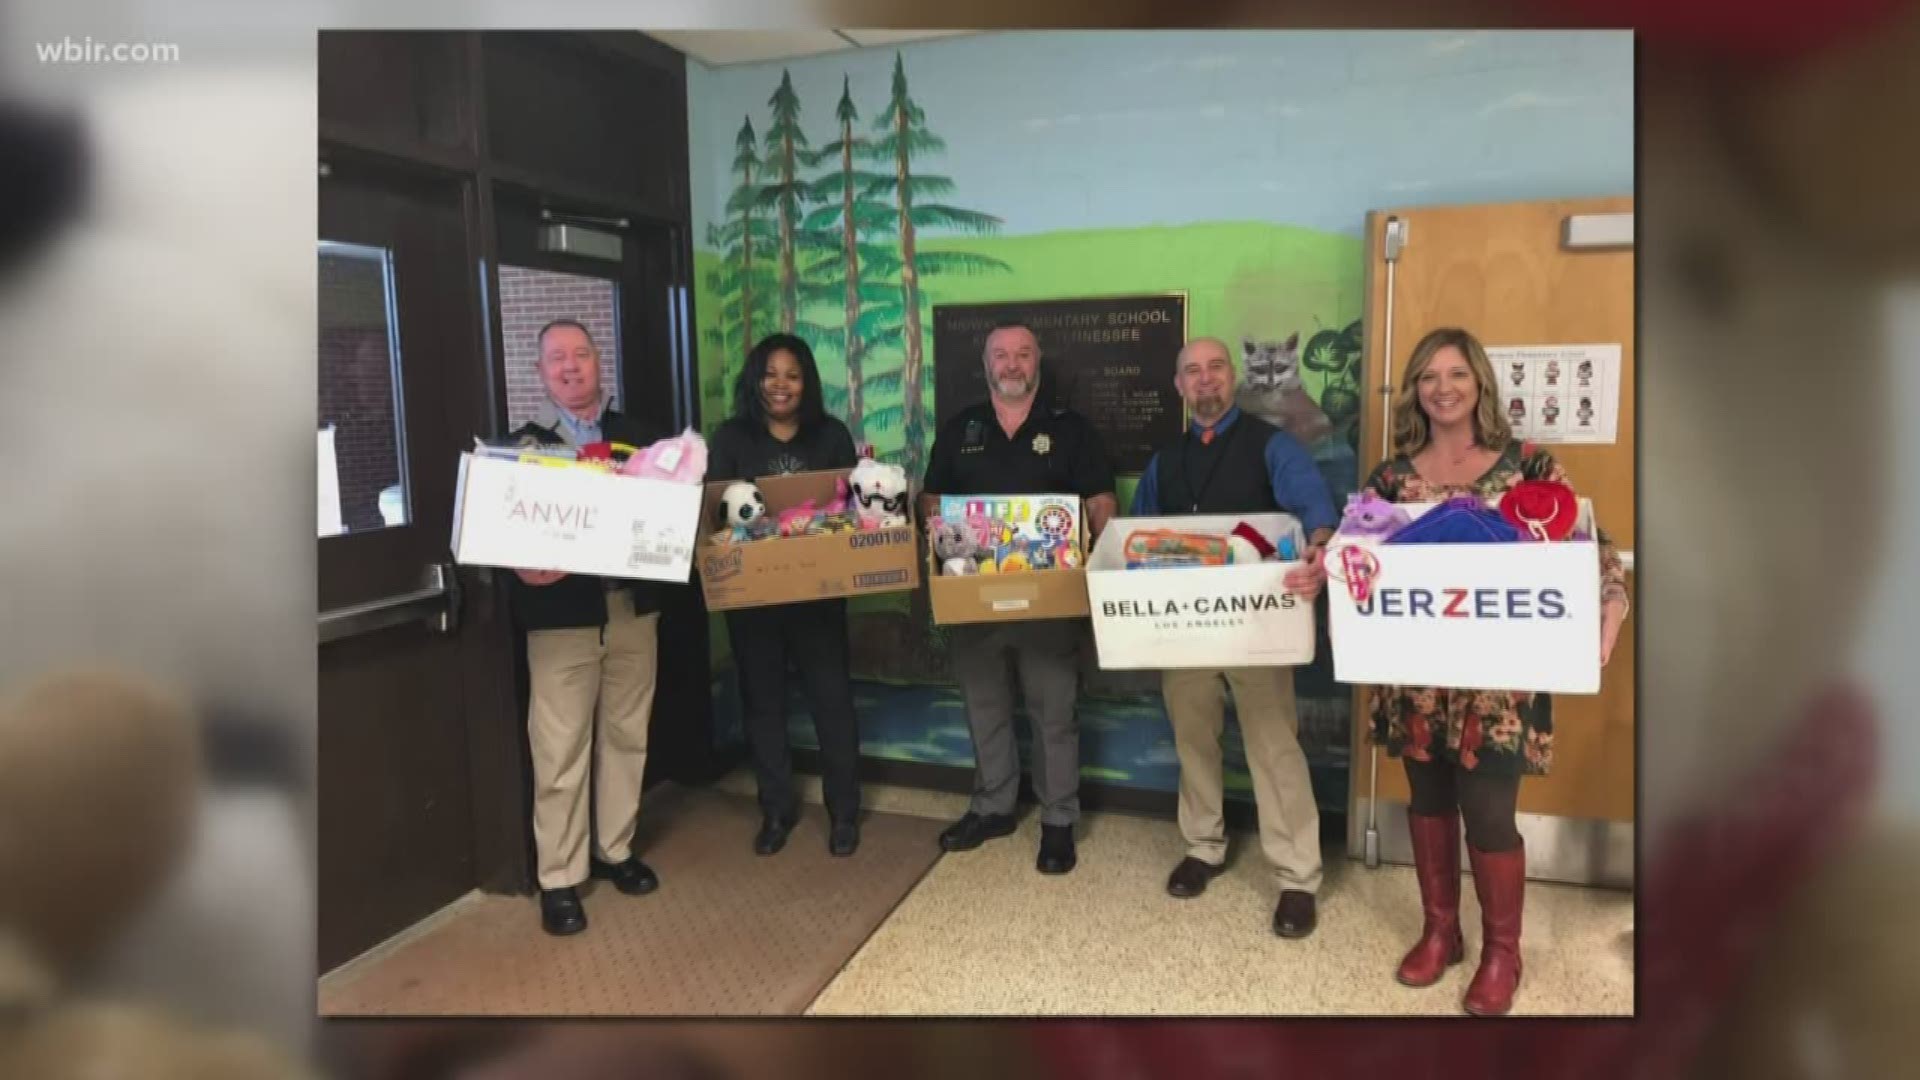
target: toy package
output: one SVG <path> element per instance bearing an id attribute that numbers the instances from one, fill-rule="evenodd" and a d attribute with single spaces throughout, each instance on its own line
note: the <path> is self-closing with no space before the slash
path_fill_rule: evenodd
<path id="1" fill-rule="evenodd" d="M 638 448 L 622 443 L 603 441 L 579 446 L 524 444 L 490 444 L 476 437 L 474 453 L 480 456 L 555 467 L 585 469 L 605 473 L 656 479 L 677 483 L 697 484 L 704 475 L 707 463 L 707 450 L 703 437 L 690 428 L 681 434 Z"/>
<path id="2" fill-rule="evenodd" d="M 1009 573 L 1074 568 L 1083 565 L 1084 553 L 1079 498 L 1068 495 L 1039 494 L 999 496 L 941 496 L 940 517 L 934 528 L 935 552 L 943 573 Z M 962 567 L 962 562 L 972 564 L 971 570 Z"/>
<path id="3" fill-rule="evenodd" d="M 1298 557 L 1294 537 L 1289 535 L 1279 537 L 1277 543 L 1270 540 L 1247 522 L 1241 521 L 1227 534 L 1194 532 L 1171 529 L 1137 529 L 1127 535 L 1123 549 L 1127 569 L 1155 569 L 1175 567 L 1241 565 L 1265 561 L 1292 561 Z"/>

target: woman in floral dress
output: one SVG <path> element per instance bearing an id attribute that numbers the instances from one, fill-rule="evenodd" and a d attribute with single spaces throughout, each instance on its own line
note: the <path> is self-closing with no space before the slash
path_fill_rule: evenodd
<path id="1" fill-rule="evenodd" d="M 1411 788 L 1409 823 L 1424 914 L 1423 934 L 1398 968 L 1397 979 L 1409 986 L 1430 986 L 1465 955 L 1459 920 L 1460 870 L 1458 857 L 1462 819 L 1483 916 L 1482 958 L 1463 1002 L 1468 1013 L 1497 1016 L 1508 1011 L 1521 974 L 1519 943 L 1525 876 L 1525 851 L 1514 822 L 1520 777 L 1547 773 L 1552 759 L 1551 700 L 1546 694 L 1382 685 L 1371 696 L 1372 739 L 1403 760 Z M 1492 368 L 1482 345 L 1464 329 L 1440 329 L 1427 334 L 1414 348 L 1393 405 L 1393 457 L 1374 470 L 1364 487 L 1392 502 L 1431 502 L 1462 493 L 1494 498 L 1523 479 L 1569 481 L 1561 465 L 1545 450 L 1513 440 Z M 1601 661 L 1608 660 L 1628 609 L 1622 562 L 1614 545 L 1601 532 Z"/>

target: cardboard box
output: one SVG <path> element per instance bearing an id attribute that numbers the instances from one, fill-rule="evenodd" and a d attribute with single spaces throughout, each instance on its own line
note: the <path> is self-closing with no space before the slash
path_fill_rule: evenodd
<path id="1" fill-rule="evenodd" d="M 1351 683 L 1593 694 L 1599 691 L 1600 562 L 1595 540 L 1472 544 L 1394 544 L 1336 534 L 1328 549 L 1330 625 L 1336 680 Z M 1360 605 L 1343 582 L 1343 548 L 1357 546 L 1375 559 L 1370 601 Z M 1578 528 L 1593 536 L 1591 503 L 1582 499 Z M 1405 504 L 1415 517 L 1439 504 Z"/>
<path id="2" fill-rule="evenodd" d="M 1089 612 L 1085 568 L 964 575 L 942 575 L 929 548 L 926 566 L 934 622 L 939 625 L 998 622 L 1013 622 L 1085 617 Z M 983 512 L 993 513 L 996 504 L 1018 503 L 1030 510 L 1038 499 L 1060 499 L 1071 503 L 1075 545 L 1084 551 L 1083 525 L 1084 509 L 1076 496 L 1039 493 L 1028 495 L 943 496 L 943 502 L 957 498 L 981 502 Z M 1001 513 L 1020 511 L 1021 507 L 1002 507 Z"/>
<path id="3" fill-rule="evenodd" d="M 1029 621 L 1058 618 L 1084 618 L 1089 612 L 1086 572 L 1081 568 L 969 575 L 941 575 L 929 552 L 926 564 L 934 621 L 938 625 L 973 623 Z"/>
<path id="4" fill-rule="evenodd" d="M 453 512 L 452 554 L 456 562 L 466 565 L 555 570 L 615 577 L 685 583 L 689 578 L 700 507 L 701 486 L 609 474 L 587 469 L 559 467 L 462 453 Z"/>
<path id="5" fill-rule="evenodd" d="M 1284 513 L 1118 518 L 1109 522 L 1087 565 L 1088 593 L 1100 665 L 1104 669 L 1152 669 L 1298 665 L 1312 662 L 1316 650 L 1313 604 L 1285 590 L 1285 574 L 1304 565 L 1299 561 L 1201 567 L 1127 568 L 1124 549 L 1128 534 L 1139 529 L 1168 529 L 1225 535 L 1244 520 L 1272 539 L 1291 534 L 1298 552 L 1306 543 L 1297 519 Z"/>
<path id="6" fill-rule="evenodd" d="M 708 609 L 725 610 L 908 590 L 919 586 L 919 569 L 916 531 L 913 525 L 870 531 L 769 539 L 740 543 L 715 543 L 712 536 L 720 528 L 720 497 L 732 480 L 706 484 L 696 558 Z M 763 478 L 756 482 L 772 516 L 810 500 L 823 507 L 835 497 L 835 480 L 848 476 L 850 468 Z"/>

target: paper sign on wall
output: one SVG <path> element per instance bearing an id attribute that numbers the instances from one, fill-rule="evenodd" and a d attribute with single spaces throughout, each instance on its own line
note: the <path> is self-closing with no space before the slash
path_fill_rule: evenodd
<path id="1" fill-rule="evenodd" d="M 1542 443 L 1610 444 L 1616 442 L 1620 386 L 1621 344 L 1538 345 L 1489 347 L 1487 351 L 1493 368 L 1502 405 L 1512 425 L 1514 437 Z"/>
<path id="2" fill-rule="evenodd" d="M 346 531 L 344 527 L 335 443 L 336 428 L 331 424 L 318 430 L 318 537 L 337 535 Z"/>

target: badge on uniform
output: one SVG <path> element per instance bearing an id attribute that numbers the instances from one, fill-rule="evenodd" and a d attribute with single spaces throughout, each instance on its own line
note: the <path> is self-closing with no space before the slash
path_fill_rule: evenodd
<path id="1" fill-rule="evenodd" d="M 1051 449 L 1051 439 L 1048 433 L 1042 432 L 1035 435 L 1031 443 L 1033 452 L 1040 455 L 1048 454 Z"/>
<path id="2" fill-rule="evenodd" d="M 978 420 L 968 420 L 963 427 L 961 450 L 966 451 L 976 451 L 984 449 L 986 429 L 984 421 Z"/>

